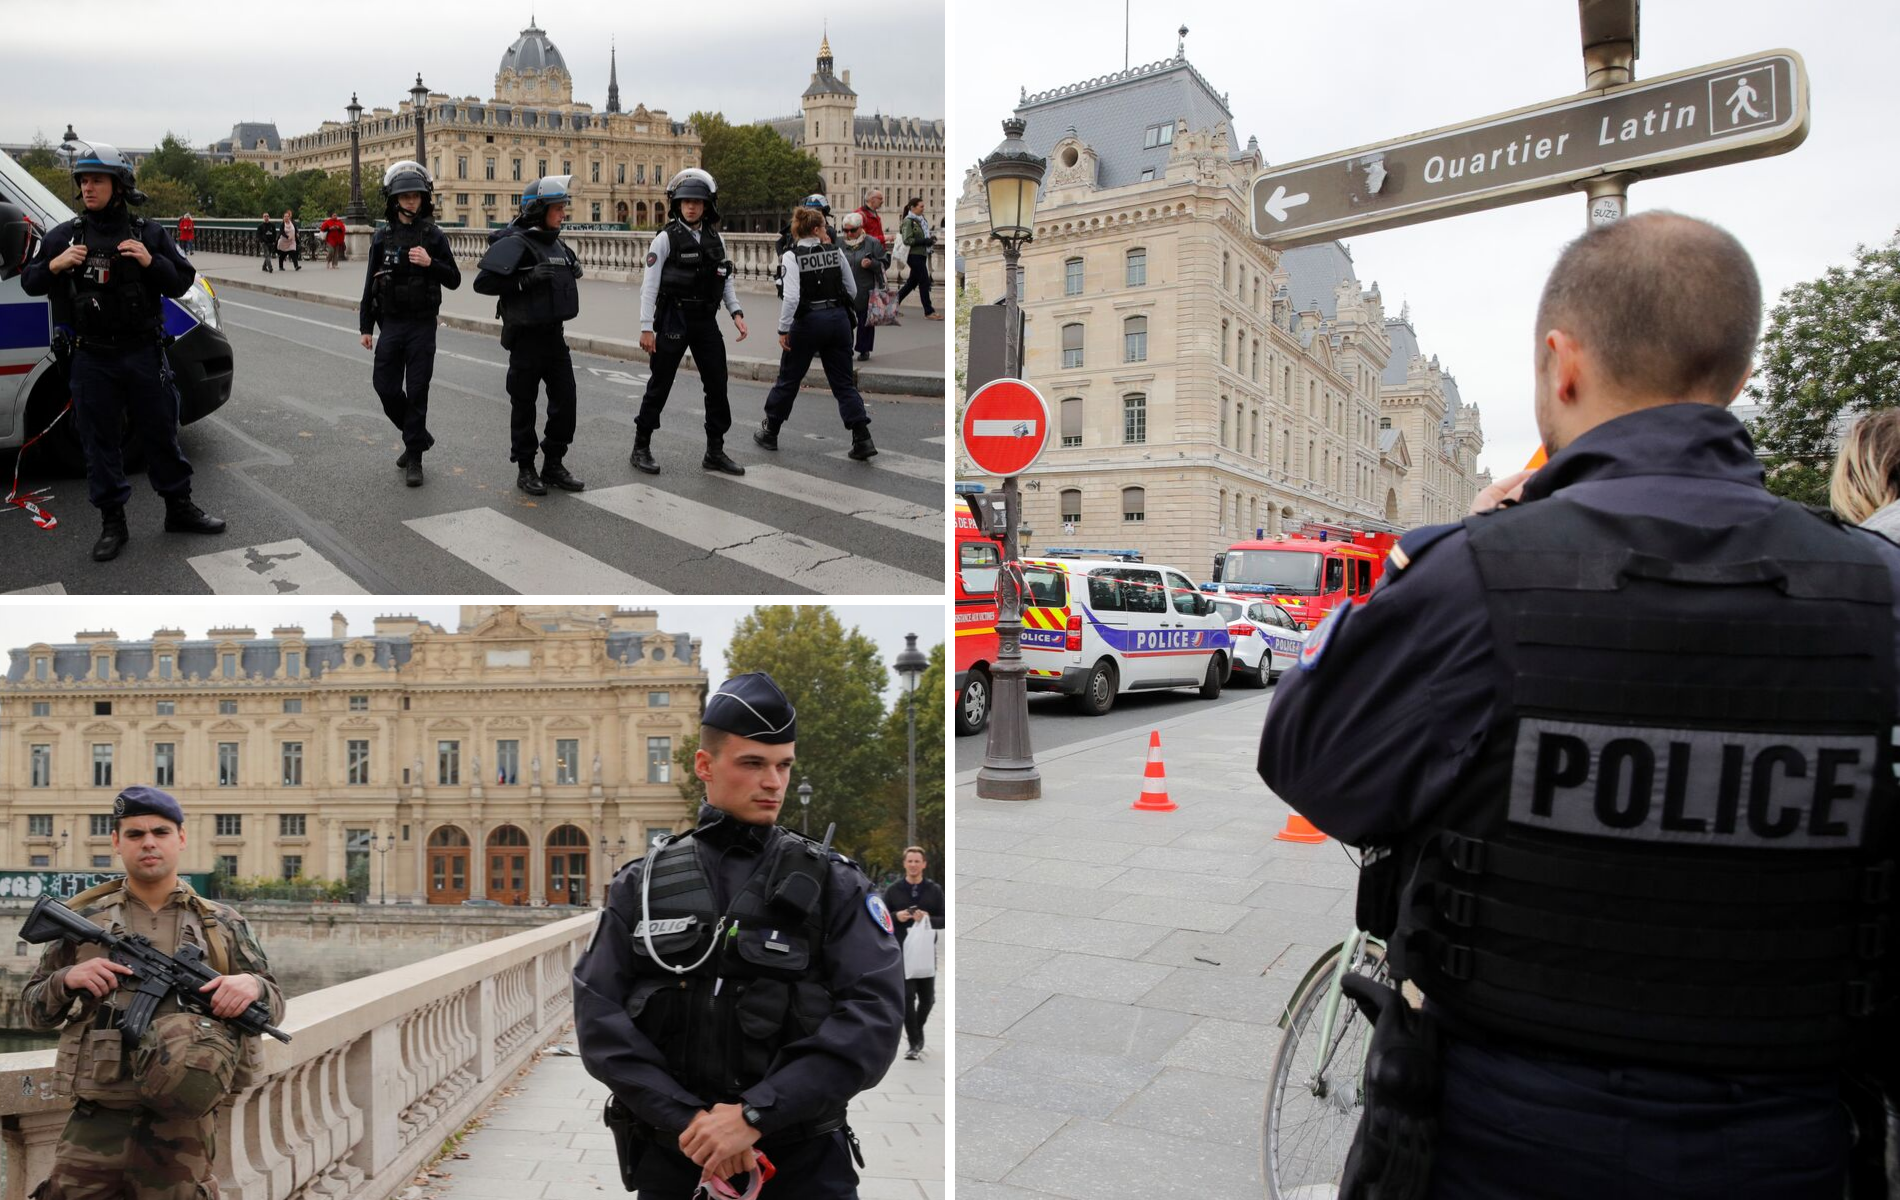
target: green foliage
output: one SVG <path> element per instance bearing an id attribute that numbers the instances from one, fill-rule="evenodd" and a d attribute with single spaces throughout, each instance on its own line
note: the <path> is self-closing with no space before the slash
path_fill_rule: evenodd
<path id="1" fill-rule="evenodd" d="M 763 125 L 732 125 L 719 113 L 696 112 L 690 119 L 703 141 L 702 164 L 718 183 L 718 204 L 723 213 L 781 211 L 788 217 L 797 200 L 820 189 L 820 165 L 815 157 L 800 151 L 774 129 Z"/>
<path id="2" fill-rule="evenodd" d="M 344 880 L 326 880 L 319 877 L 299 877 L 289 880 L 273 877 L 236 878 L 214 873 L 211 880 L 212 895 L 235 902 L 259 900 L 316 903 L 346 903 L 350 897 L 349 883 Z"/>
<path id="3" fill-rule="evenodd" d="M 149 195 L 154 195 L 154 186 L 161 180 L 171 181 L 182 186 L 192 208 L 201 207 L 208 190 L 206 183 L 210 165 L 199 154 L 168 131 L 157 148 L 141 164 L 137 173 L 138 186 Z M 168 212 L 156 215 L 172 216 L 177 214 Z"/>
<path id="4" fill-rule="evenodd" d="M 920 677 L 915 693 L 907 698 L 900 693 L 879 734 L 886 755 L 895 766 L 895 774 L 882 793 L 877 810 L 880 819 L 873 832 L 862 841 L 860 860 L 875 879 L 885 872 L 901 872 L 906 841 L 908 704 L 916 704 L 916 756 L 917 844 L 925 850 L 928 874 L 941 879 L 945 848 L 944 739 L 949 699 L 945 673 L 945 647 L 940 643 L 930 651 L 928 668 Z"/>
<path id="5" fill-rule="evenodd" d="M 1759 366 L 1747 394 L 1765 409 L 1751 429 L 1772 492 L 1810 504 L 1827 504 L 1828 479 L 1842 428 L 1855 417 L 1900 404 L 1900 232 L 1878 248 L 1859 246 L 1852 266 L 1830 268 L 1820 277 L 1786 289 L 1773 311 L 1761 345 Z"/>
<path id="6" fill-rule="evenodd" d="M 53 145 L 43 132 L 36 130 L 27 151 L 16 160 L 30 170 L 37 168 L 56 168 L 59 164 Z"/>
<path id="7" fill-rule="evenodd" d="M 187 212 L 203 216 L 203 207 L 196 193 L 184 183 L 162 176 L 139 179 L 138 187 L 147 197 L 145 204 L 136 209 L 141 215 L 154 218 L 175 218 Z"/>
<path id="8" fill-rule="evenodd" d="M 61 167 L 54 165 L 29 167 L 30 174 L 56 197 L 60 198 L 76 211 L 78 207 L 77 190 L 70 173 Z"/>
<path id="9" fill-rule="evenodd" d="M 225 218 L 256 218 L 268 208 L 274 181 L 267 171 L 254 162 L 216 164 L 207 170 L 206 189 L 211 196 L 210 215 Z"/>

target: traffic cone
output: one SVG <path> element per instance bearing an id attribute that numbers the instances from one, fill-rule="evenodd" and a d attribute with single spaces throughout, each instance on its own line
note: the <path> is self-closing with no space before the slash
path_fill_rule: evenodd
<path id="1" fill-rule="evenodd" d="M 1165 768 L 1162 760 L 1158 729 L 1151 732 L 1148 758 L 1144 774 L 1144 780 L 1140 796 L 1132 806 L 1132 810 L 1164 812 L 1176 810 L 1179 806 L 1170 799 L 1165 788 Z"/>
<path id="2" fill-rule="evenodd" d="M 1307 844 L 1318 844 L 1327 841 L 1327 836 L 1321 832 L 1307 819 L 1295 812 L 1290 812 L 1285 826 L 1282 831 L 1275 835 L 1274 840 Z"/>

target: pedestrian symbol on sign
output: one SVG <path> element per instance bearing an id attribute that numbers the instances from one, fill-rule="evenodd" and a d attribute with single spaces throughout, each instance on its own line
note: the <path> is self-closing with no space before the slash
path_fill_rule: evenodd
<path id="1" fill-rule="evenodd" d="M 1765 115 L 1753 107 L 1752 101 L 1759 97 L 1745 76 L 1738 80 L 1735 90 L 1731 96 L 1729 102 L 1731 124 L 1738 124 L 1745 113 L 1749 118 L 1759 119 Z"/>

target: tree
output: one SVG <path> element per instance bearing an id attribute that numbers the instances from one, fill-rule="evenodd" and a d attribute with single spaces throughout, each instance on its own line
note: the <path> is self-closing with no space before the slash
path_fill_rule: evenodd
<path id="1" fill-rule="evenodd" d="M 1828 482 L 1841 431 L 1854 417 L 1900 405 L 1900 232 L 1879 248 L 1858 247 L 1852 267 L 1830 267 L 1822 277 L 1787 288 L 1772 312 L 1754 381 L 1747 390 L 1750 398 L 1765 407 L 1751 429 L 1772 492 L 1807 504 L 1827 504 Z"/>
<path id="2" fill-rule="evenodd" d="M 820 164 L 816 158 L 800 151 L 775 130 L 765 125 L 732 125 L 719 113 L 697 112 L 690 119 L 703 141 L 702 162 L 718 183 L 718 199 L 722 214 L 778 211 L 788 214 L 797 200 L 820 189 Z"/>
<path id="3" fill-rule="evenodd" d="M 188 212 L 202 213 L 203 207 L 196 192 L 187 185 L 161 175 L 140 180 L 138 187 L 147 197 L 146 202 L 136 210 L 142 215 L 155 218 L 174 218 Z"/>
<path id="4" fill-rule="evenodd" d="M 17 161 L 23 166 L 31 170 L 38 168 L 57 168 L 59 163 L 53 146 L 43 132 L 36 130 L 28 149 Z"/>
<path id="5" fill-rule="evenodd" d="M 228 218 L 257 217 L 268 207 L 273 181 L 268 172 L 254 162 L 216 164 L 208 170 L 206 187 L 212 198 L 211 210 L 214 215 Z"/>
<path id="6" fill-rule="evenodd" d="M 894 776 L 878 800 L 879 822 L 874 833 L 862 843 L 860 859 L 875 879 L 901 870 L 908 815 L 908 795 L 906 771 L 909 703 L 916 705 L 916 766 L 917 844 L 922 847 L 933 873 L 944 863 L 945 796 L 943 787 L 945 762 L 944 728 L 948 715 L 949 695 L 945 679 L 945 647 L 941 642 L 930 651 L 928 668 L 920 675 L 915 693 L 906 699 L 901 693 L 886 718 L 880 735 L 887 756 L 895 765 Z"/>
<path id="7" fill-rule="evenodd" d="M 191 207 L 201 207 L 208 192 L 207 181 L 209 165 L 199 154 L 168 131 L 157 148 L 140 165 L 137 174 L 140 189 L 152 195 L 151 184 L 161 177 L 183 185 L 192 198 Z"/>

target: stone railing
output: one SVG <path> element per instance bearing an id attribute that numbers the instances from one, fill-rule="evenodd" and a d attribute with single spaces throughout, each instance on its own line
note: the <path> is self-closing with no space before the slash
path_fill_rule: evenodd
<path id="1" fill-rule="evenodd" d="M 265 1078 L 217 1110 L 217 1175 L 224 1195 L 252 1200 L 324 1197 L 328 1200 L 384 1200 L 404 1189 L 416 1170 L 559 1029 L 571 1012 L 571 970 L 596 920 L 592 913 L 294 998 L 283 1025 L 291 1044 L 263 1041 Z M 54 1147 L 71 1110 L 70 1098 L 56 1094 L 53 1050 L 0 1055 L 0 1148 L 4 1153 L 4 1200 L 22 1200 L 50 1169 Z"/>

